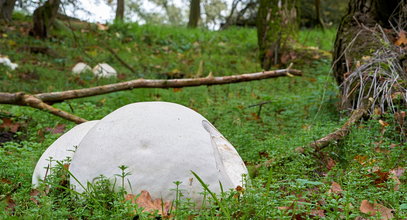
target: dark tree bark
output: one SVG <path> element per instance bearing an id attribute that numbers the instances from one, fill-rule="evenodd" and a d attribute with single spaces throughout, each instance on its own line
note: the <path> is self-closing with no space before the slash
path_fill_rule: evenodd
<path id="1" fill-rule="evenodd" d="M 124 17 L 125 4 L 125 0 L 117 0 L 116 15 L 115 20 L 118 21 L 123 21 Z"/>
<path id="2" fill-rule="evenodd" d="M 13 11 L 15 6 L 16 0 L 0 0 L 0 20 L 3 20 L 7 22 L 11 21 Z"/>
<path id="3" fill-rule="evenodd" d="M 49 30 L 55 19 L 58 13 L 59 6 L 60 4 L 60 0 L 47 0 L 43 5 L 39 7 L 34 11 L 33 18 L 33 27 L 31 31 L 31 34 L 36 37 L 43 39 L 47 38 L 49 33 Z"/>
<path id="4" fill-rule="evenodd" d="M 261 65 L 264 70 L 269 70 L 273 65 L 280 64 L 282 52 L 288 49 L 287 40 L 296 32 L 298 25 L 297 19 L 296 0 L 290 0 L 283 1 L 275 0 L 260 0 L 257 18 L 257 33 L 258 37 L 259 53 Z"/>
<path id="5" fill-rule="evenodd" d="M 361 26 L 371 28 L 378 24 L 385 28 L 392 28 L 391 22 L 397 22 L 403 15 L 399 12 L 403 8 L 398 6 L 402 4 L 406 4 L 407 0 L 350 0 L 347 14 L 343 17 L 337 33 L 334 47 L 333 62 L 333 74 L 339 86 L 344 80 L 344 75 L 353 70 L 357 60 L 364 56 L 368 56 L 382 45 L 378 45 L 371 32 Z"/>
<path id="6" fill-rule="evenodd" d="M 189 18 L 188 27 L 191 28 L 196 28 L 200 19 L 200 0 L 190 0 L 190 9 Z"/>
<path id="7" fill-rule="evenodd" d="M 315 0 L 314 3 L 316 14 L 316 23 L 320 28 L 324 29 L 324 23 L 321 17 L 320 8 L 320 0 Z"/>

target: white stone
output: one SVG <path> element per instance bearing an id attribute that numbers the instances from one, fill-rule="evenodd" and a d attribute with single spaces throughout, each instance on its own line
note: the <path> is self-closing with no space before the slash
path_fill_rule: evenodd
<path id="1" fill-rule="evenodd" d="M 225 191 L 242 184 L 242 175 L 248 173 L 244 163 L 232 145 L 200 114 L 186 107 L 174 103 L 162 102 L 143 102 L 127 105 L 118 109 L 105 117 L 89 131 L 80 144 L 72 160 L 70 171 L 85 187 L 88 182 L 94 182 L 101 174 L 110 179 L 118 187 L 122 185 L 122 180 L 118 175 L 122 172 L 118 167 L 124 165 L 128 167 L 125 171 L 132 174 L 125 177 L 124 186 L 128 193 L 138 194 L 143 190 L 148 191 L 153 198 L 161 198 L 165 200 L 175 200 L 175 186 L 174 181 L 181 181 L 179 188 L 184 196 L 193 200 L 199 204 L 203 198 L 200 193 L 204 191 L 201 185 L 191 172 L 192 171 L 198 174 L 214 193 L 220 193 L 220 181 Z M 84 190 L 72 176 L 70 181 L 76 191 L 83 192 Z"/>
<path id="2" fill-rule="evenodd" d="M 0 56 L 0 64 L 2 64 L 8 67 L 13 70 L 15 70 L 18 66 L 18 64 L 14 63 L 12 63 L 10 59 L 8 57 L 4 56 Z"/>
<path id="3" fill-rule="evenodd" d="M 82 139 L 87 133 L 98 121 L 89 121 L 76 126 L 64 134 L 60 137 L 51 145 L 47 148 L 38 161 L 34 170 L 32 180 L 32 185 L 38 186 L 41 180 L 44 180 L 45 176 L 51 174 L 51 168 L 57 164 L 56 161 L 63 161 L 67 159 L 72 159 L 75 149 L 79 144 Z"/>
<path id="4" fill-rule="evenodd" d="M 89 71 L 92 71 L 91 67 L 85 63 L 81 62 L 77 63 L 72 69 L 72 73 L 76 75 Z"/>
<path id="5" fill-rule="evenodd" d="M 94 67 L 92 71 L 93 71 L 94 75 L 99 78 L 106 78 L 113 77 L 117 77 L 117 71 L 112 67 L 108 64 L 104 63 L 99 63 Z"/>

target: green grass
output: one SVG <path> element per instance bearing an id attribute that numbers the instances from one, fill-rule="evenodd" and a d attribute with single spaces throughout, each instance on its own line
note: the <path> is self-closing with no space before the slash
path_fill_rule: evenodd
<path id="1" fill-rule="evenodd" d="M 383 172 L 399 167 L 406 167 L 406 144 L 401 142 L 391 118 L 382 118 L 391 124 L 384 132 L 376 119 L 366 122 L 352 130 L 351 135 L 344 140 L 333 144 L 324 150 L 323 154 L 337 163 L 330 171 L 317 157 L 297 153 L 295 149 L 323 136 L 341 126 L 344 120 L 336 109 L 338 101 L 337 87 L 329 72 L 331 61 L 327 58 L 311 58 L 302 56 L 300 60 L 294 60 L 294 67 L 305 72 L 303 77 L 288 77 L 236 84 L 206 87 L 184 88 L 180 91 L 169 89 L 138 89 L 59 103 L 54 106 L 89 120 L 100 119 L 112 111 L 126 104 L 142 101 L 166 101 L 178 103 L 192 108 L 210 120 L 234 146 L 252 171 L 251 184 L 246 186 L 242 196 L 234 197 L 232 192 L 220 196 L 222 209 L 208 194 L 206 208 L 197 210 L 192 208 L 188 201 L 180 200 L 174 216 L 180 220 L 192 216 L 199 219 L 225 218 L 229 214 L 232 218 L 271 219 L 290 219 L 297 216 L 309 218 L 312 210 L 323 210 L 328 219 L 369 217 L 358 210 L 362 200 L 374 201 L 394 210 L 397 219 L 407 218 L 406 175 L 401 176 L 400 190 L 393 190 L 395 182 L 390 178 L 378 187 L 374 182 L 376 177 L 370 170 L 378 166 Z M 211 72 L 217 76 L 261 71 L 257 62 L 256 30 L 240 28 L 217 32 L 170 27 L 144 26 L 117 23 L 106 32 L 93 31 L 87 32 L 76 31 L 74 38 L 71 32 L 56 31 L 51 39 L 43 42 L 14 31 L 0 38 L 1 51 L 21 66 L 15 71 L 1 69 L 0 87 L 3 92 L 27 91 L 31 93 L 53 91 L 87 87 L 120 81 L 115 79 L 98 80 L 89 74 L 78 77 L 70 76 L 70 69 L 77 61 L 85 61 L 93 66 L 99 62 L 107 62 L 116 68 L 124 79 L 188 77 L 205 76 Z M 74 124 L 49 114 L 28 107 L 1 105 L 0 112 L 10 115 L 18 122 L 26 126 L 18 132 L 19 141 L 4 143 L 0 150 L 0 195 L 4 195 L 18 187 L 11 197 L 16 204 L 14 212 L 0 211 L 0 218 L 84 218 L 96 219 L 105 218 L 132 218 L 136 212 L 142 218 L 150 217 L 138 207 L 122 200 L 123 192 L 112 192 L 109 188 L 109 183 L 103 180 L 96 184 L 94 193 L 83 198 L 68 190 L 52 188 L 48 194 L 37 198 L 38 204 L 30 200 L 31 176 L 37 160 L 47 147 L 61 135 L 45 131 L 62 123 L 71 128 Z M 299 33 L 299 42 L 307 46 L 316 46 L 325 50 L 332 50 L 334 30 L 319 31 L 305 30 Z M 33 54 L 22 48 L 26 46 L 48 46 L 59 54 L 58 58 L 42 54 Z M 118 55 L 137 70 L 135 74 L 125 68 L 105 49 L 106 45 L 117 50 Z M 344 191 L 340 195 L 328 193 L 332 181 L 339 183 Z M 262 107 L 260 118 L 255 117 L 259 108 L 248 106 L 266 101 L 272 101 Z M 7 210 L 8 201 L 3 199 L 0 203 L 0 210 Z M 254 165 L 269 161 L 269 165 L 254 169 Z M 60 184 L 60 175 L 50 179 L 56 185 Z M 364 165 L 355 160 L 356 156 L 366 158 Z M 380 141 L 381 148 L 388 151 L 380 152 L 374 149 Z M 287 211 L 277 207 L 293 207 Z M 391 144 L 398 144 L 390 149 Z"/>

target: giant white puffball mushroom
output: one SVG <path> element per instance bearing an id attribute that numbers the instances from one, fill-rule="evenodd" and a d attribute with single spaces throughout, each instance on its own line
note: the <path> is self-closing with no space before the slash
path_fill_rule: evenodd
<path id="1" fill-rule="evenodd" d="M 44 180 L 47 175 L 51 174 L 52 168 L 58 163 L 55 161 L 63 161 L 69 158 L 72 159 L 73 156 L 76 149 L 75 149 L 79 144 L 82 139 L 87 133 L 98 121 L 89 121 L 76 126 L 58 138 L 54 143 L 50 145 L 42 155 L 38 161 L 34 170 L 32 178 L 32 185 L 38 186 L 41 180 Z"/>
<path id="2" fill-rule="evenodd" d="M 209 187 L 215 193 L 221 193 L 220 181 L 224 190 L 228 190 L 242 184 L 243 179 L 242 175 L 248 173 L 244 163 L 234 148 L 211 123 L 201 115 L 193 110 L 178 104 L 165 102 L 142 102 L 127 105 L 116 110 L 105 117 L 90 130 L 80 143 L 70 166 L 70 170 L 75 178 L 71 177 L 70 181 L 76 191 L 83 192 L 82 186 L 86 186 L 88 182 L 93 183 L 102 175 L 116 183 L 116 187 L 122 186 L 122 178 L 117 176 L 123 172 L 118 167 L 124 165 L 128 167 L 125 171 L 132 174 L 125 177 L 124 186 L 128 193 L 137 194 L 144 190 L 148 191 L 154 199 L 175 200 L 175 181 L 182 182 L 178 187 L 184 196 L 191 199 L 199 204 L 202 200 L 203 187 L 193 175 L 191 171 L 195 172 Z"/>
<path id="3" fill-rule="evenodd" d="M 77 75 L 88 71 L 92 71 L 91 67 L 85 63 L 81 62 L 77 63 L 72 69 L 72 73 L 75 75 Z"/>
<path id="4" fill-rule="evenodd" d="M 100 63 L 96 65 L 92 70 L 95 76 L 99 78 L 106 78 L 113 77 L 117 77 L 117 71 L 112 67 L 109 64 L 105 63 Z"/>
<path id="5" fill-rule="evenodd" d="M 15 70 L 18 66 L 18 64 L 14 63 L 12 63 L 10 59 L 6 56 L 1 56 L 0 54 L 0 64 L 2 64 L 8 67 L 13 70 Z"/>

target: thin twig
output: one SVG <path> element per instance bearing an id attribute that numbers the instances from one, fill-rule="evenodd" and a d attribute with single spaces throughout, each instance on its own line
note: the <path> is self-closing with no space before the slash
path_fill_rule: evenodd
<path id="1" fill-rule="evenodd" d="M 103 47 L 110 52 L 122 65 L 131 71 L 131 73 L 136 73 L 136 70 L 128 64 L 122 59 L 121 59 L 115 51 L 111 48 L 107 46 Z"/>

